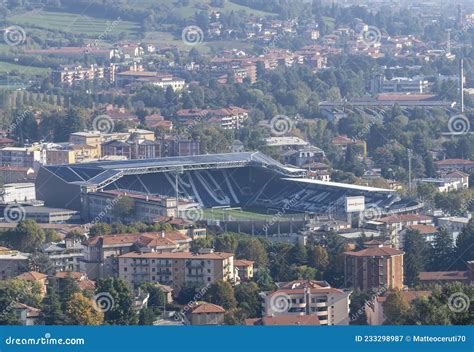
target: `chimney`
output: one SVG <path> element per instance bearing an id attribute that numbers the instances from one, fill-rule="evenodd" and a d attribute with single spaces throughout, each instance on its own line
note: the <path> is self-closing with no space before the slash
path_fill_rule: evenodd
<path id="1" fill-rule="evenodd" d="M 163 230 L 161 230 L 161 237 L 164 238 L 165 238 L 165 231 Z"/>

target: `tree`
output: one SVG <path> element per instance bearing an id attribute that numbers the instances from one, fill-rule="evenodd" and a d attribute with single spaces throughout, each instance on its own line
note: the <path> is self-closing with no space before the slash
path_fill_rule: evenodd
<path id="1" fill-rule="evenodd" d="M 31 254 L 29 263 L 29 267 L 34 271 L 40 272 L 49 275 L 54 275 L 56 271 L 55 265 L 54 264 L 50 258 L 46 253 L 38 252 L 36 252 Z"/>
<path id="2" fill-rule="evenodd" d="M 112 233 L 111 226 L 105 223 L 97 223 L 90 227 L 89 232 L 91 237 L 107 235 Z"/>
<path id="3" fill-rule="evenodd" d="M 351 324 L 356 325 L 367 325 L 367 318 L 365 310 L 365 307 L 371 298 L 368 293 L 356 290 L 350 295 L 350 320 Z"/>
<path id="4" fill-rule="evenodd" d="M 410 308 L 409 304 L 403 292 L 399 290 L 395 290 L 388 294 L 386 300 L 383 304 L 383 308 L 386 319 L 384 324 L 391 325 L 403 325 L 404 323 Z"/>
<path id="5" fill-rule="evenodd" d="M 44 241 L 45 240 L 45 236 L 44 232 L 38 224 L 33 220 L 21 220 L 17 225 L 15 229 L 8 231 L 7 236 L 7 242 L 14 248 L 24 252 L 35 252 Z"/>
<path id="6" fill-rule="evenodd" d="M 238 308 L 242 310 L 247 318 L 261 317 L 262 303 L 261 298 L 259 294 L 260 290 L 259 286 L 253 282 L 247 283 L 242 283 L 235 288 L 235 298 L 237 302 Z"/>
<path id="7" fill-rule="evenodd" d="M 65 239 L 70 240 L 74 242 L 81 242 L 86 239 L 86 238 L 85 234 L 84 234 L 79 231 L 75 229 L 66 234 Z"/>
<path id="8" fill-rule="evenodd" d="M 251 260 L 255 262 L 259 266 L 266 266 L 268 263 L 268 258 L 267 253 L 262 243 L 258 239 L 254 238 L 245 238 L 240 240 L 236 250 L 236 254 L 237 258 Z"/>
<path id="9" fill-rule="evenodd" d="M 211 303 L 216 304 L 221 306 L 225 309 L 231 309 L 236 307 L 237 303 L 234 294 L 234 290 L 232 286 L 228 281 L 219 280 L 211 284 L 205 295 L 205 300 Z"/>
<path id="10" fill-rule="evenodd" d="M 433 244 L 430 250 L 429 267 L 430 271 L 445 271 L 449 270 L 452 266 L 455 253 L 452 236 L 445 230 L 441 230 L 436 236 Z"/>
<path id="11" fill-rule="evenodd" d="M 106 279 L 101 279 L 96 282 L 96 295 L 103 295 L 109 297 L 107 302 L 108 308 L 104 313 L 104 320 L 107 324 L 114 325 L 136 325 L 138 321 L 136 312 L 133 307 L 134 298 L 132 290 L 129 284 L 122 279 L 116 278 L 104 278 Z"/>
<path id="12" fill-rule="evenodd" d="M 269 291 L 274 290 L 276 286 L 274 283 L 272 278 L 270 274 L 270 270 L 267 268 L 263 267 L 258 269 L 254 275 L 254 280 L 259 287 L 262 291 Z"/>
<path id="13" fill-rule="evenodd" d="M 214 242 L 214 247 L 216 251 L 223 252 L 235 253 L 236 250 L 238 245 L 238 241 L 235 235 L 231 233 L 226 233 L 220 236 L 216 236 Z"/>
<path id="14" fill-rule="evenodd" d="M 68 320 L 67 316 L 63 312 L 60 298 L 57 292 L 58 288 L 57 286 L 57 282 L 53 281 L 48 284 L 47 293 L 45 297 L 42 302 L 42 307 L 41 311 L 44 324 L 49 325 L 68 325 Z"/>
<path id="15" fill-rule="evenodd" d="M 329 264 L 329 256 L 327 251 L 324 247 L 320 245 L 316 245 L 309 250 L 308 257 L 309 265 L 313 267 L 317 270 L 317 275 L 322 276 Z"/>
<path id="16" fill-rule="evenodd" d="M 289 261 L 291 264 L 302 265 L 307 263 L 308 256 L 307 254 L 307 250 L 303 243 L 299 242 L 293 246 L 293 247 L 290 253 L 290 256 Z"/>
<path id="17" fill-rule="evenodd" d="M 96 308 L 91 300 L 80 293 L 74 293 L 66 304 L 66 311 L 70 320 L 73 325 L 101 325 L 104 319 L 104 315 L 101 310 Z"/>
<path id="18" fill-rule="evenodd" d="M 428 258 L 429 248 L 424 238 L 418 231 L 408 230 L 405 235 L 405 244 L 404 249 L 405 251 L 404 262 L 405 284 L 412 286 L 416 285 L 419 281 L 419 272 L 423 271 L 425 270 L 427 258 Z"/>
<path id="19" fill-rule="evenodd" d="M 297 279 L 312 280 L 314 280 L 316 275 L 316 269 L 310 267 L 306 265 L 301 265 L 303 266 L 297 266 L 294 271 Z"/>
<path id="20" fill-rule="evenodd" d="M 150 282 L 147 282 L 141 285 L 142 289 L 149 293 L 148 307 L 152 307 L 163 308 L 166 304 L 167 303 L 166 294 L 161 288 Z"/>
<path id="21" fill-rule="evenodd" d="M 457 267 L 460 269 L 465 270 L 466 264 L 468 261 L 472 261 L 474 258 L 474 219 L 471 219 L 465 228 L 460 233 L 456 240 L 456 249 Z"/>
<path id="22" fill-rule="evenodd" d="M 132 215 L 133 215 L 135 209 L 134 206 L 134 202 L 132 198 L 127 196 L 123 196 L 118 199 L 112 210 L 113 215 L 117 218 L 120 219 L 126 219 Z"/>

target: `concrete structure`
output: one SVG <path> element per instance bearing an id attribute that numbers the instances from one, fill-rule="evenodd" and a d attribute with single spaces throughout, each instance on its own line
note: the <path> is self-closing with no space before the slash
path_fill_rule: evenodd
<path id="1" fill-rule="evenodd" d="M 379 246 L 366 248 L 356 252 L 345 252 L 345 286 L 359 289 L 364 291 L 368 291 L 385 287 L 389 289 L 403 289 L 403 258 L 404 252 L 391 247 Z"/>
<path id="2" fill-rule="evenodd" d="M 15 203 L 25 203 L 30 202 L 36 200 L 35 185 L 34 183 L 9 183 L 4 185 L 0 194 L 0 203 L 4 204 Z"/>
<path id="3" fill-rule="evenodd" d="M 199 254 L 195 254 L 183 252 L 166 253 L 150 252 L 132 252 L 118 256 L 119 268 L 119 277 L 134 285 L 139 285 L 144 282 L 157 282 L 171 286 L 178 291 L 185 284 L 205 285 L 220 280 L 228 281 L 233 283 L 236 282 L 236 271 L 234 267 L 234 255 L 230 253 L 218 252 L 214 252 Z"/>
<path id="4" fill-rule="evenodd" d="M 264 293 L 262 295 L 264 299 L 264 315 L 268 317 L 273 315 L 274 317 L 291 315 L 296 316 L 305 316 L 314 315 L 318 317 L 320 325 L 349 325 L 349 308 L 351 291 L 332 288 L 326 281 L 302 280 L 298 280 L 285 283 L 281 283 L 276 291 Z"/>
<path id="5" fill-rule="evenodd" d="M 27 271 L 28 271 L 29 261 L 29 254 L 24 253 L 4 247 L 0 247 L 0 280 L 7 280 L 15 277 Z"/>
<path id="6" fill-rule="evenodd" d="M 55 208 L 48 207 L 42 206 L 25 206 L 23 208 L 25 213 L 25 217 L 28 219 L 34 220 L 39 223 L 62 224 L 71 223 L 75 223 L 77 224 L 81 222 L 81 216 L 79 211 L 67 209 Z"/>

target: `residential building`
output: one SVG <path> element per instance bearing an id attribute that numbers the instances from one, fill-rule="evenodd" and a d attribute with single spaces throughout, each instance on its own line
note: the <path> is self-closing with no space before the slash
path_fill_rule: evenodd
<path id="1" fill-rule="evenodd" d="M 470 172 L 468 173 L 474 172 L 474 161 L 462 159 L 447 159 L 443 160 L 435 161 L 434 164 L 438 172 L 443 173 L 459 170 L 459 171 Z"/>
<path id="2" fill-rule="evenodd" d="M 21 325 L 26 326 L 30 326 L 39 325 L 41 320 L 41 310 L 27 305 L 22 303 L 15 303 L 14 308 L 18 319 Z"/>
<path id="3" fill-rule="evenodd" d="M 205 302 L 203 302 L 192 308 L 189 314 L 189 320 L 191 325 L 224 325 L 225 309 L 221 306 Z"/>
<path id="4" fill-rule="evenodd" d="M 236 271 L 234 267 L 234 255 L 230 253 L 218 252 L 213 252 L 197 254 L 193 254 L 188 252 L 169 252 L 165 253 L 151 252 L 131 252 L 118 256 L 119 268 L 119 277 L 124 279 L 134 285 L 139 285 L 144 282 L 157 282 L 172 286 L 175 290 L 179 290 L 184 284 L 206 285 L 214 282 L 218 280 L 225 280 L 233 283 L 236 282 Z"/>
<path id="5" fill-rule="evenodd" d="M 46 156 L 46 164 L 49 165 L 53 165 L 72 164 L 76 162 L 76 154 L 74 150 L 67 148 L 69 149 L 47 149 L 45 150 Z"/>
<path id="6" fill-rule="evenodd" d="M 168 136 L 159 141 L 161 145 L 161 157 L 182 156 L 192 156 L 201 154 L 200 149 L 200 142 L 177 136 Z"/>
<path id="7" fill-rule="evenodd" d="M 390 289 L 403 289 L 403 260 L 404 252 L 400 250 L 387 246 L 379 245 L 380 246 L 369 247 L 356 252 L 344 252 L 345 264 L 345 286 L 359 289 L 365 291 L 369 291 L 373 289 L 379 289 L 383 287 Z"/>
<path id="8" fill-rule="evenodd" d="M 71 85 L 76 82 L 96 80 L 104 80 L 112 84 L 115 80 L 116 69 L 115 65 L 112 64 L 108 66 L 104 67 L 96 65 L 90 65 L 89 67 L 75 66 L 65 66 L 58 70 L 53 71 L 51 75 L 52 81 L 56 84 L 64 84 Z"/>
<path id="9" fill-rule="evenodd" d="M 19 252 L 19 251 L 9 249 L 4 247 L 0 247 L 0 280 L 7 280 L 16 277 L 24 272 L 28 271 L 29 265 L 29 254 Z"/>
<path id="10" fill-rule="evenodd" d="M 404 249 L 405 244 L 406 240 L 407 232 L 411 231 L 415 231 L 421 234 L 425 239 L 426 243 L 432 243 L 435 241 L 436 237 L 439 233 L 439 230 L 435 226 L 431 225 L 417 224 L 419 225 L 411 225 L 407 226 L 399 233 L 398 238 L 399 249 Z"/>
<path id="11" fill-rule="evenodd" d="M 21 274 L 15 277 L 15 279 L 18 279 L 27 281 L 34 282 L 40 287 L 40 291 L 43 297 L 46 293 L 46 288 L 47 280 L 48 276 L 42 273 L 34 271 L 29 271 Z"/>
<path id="12" fill-rule="evenodd" d="M 351 291 L 332 288 L 326 281 L 302 280 L 298 280 L 290 282 L 282 283 L 278 284 L 278 290 L 261 294 L 264 299 L 264 316 L 269 317 L 292 316 L 307 316 L 314 315 L 318 317 L 320 325 L 349 325 L 349 313 L 350 297 Z M 283 311 L 282 307 L 288 308 Z"/>
<path id="13" fill-rule="evenodd" d="M 395 248 L 400 248 L 400 240 L 399 235 L 400 231 L 402 231 L 404 227 L 412 225 L 434 225 L 433 218 L 429 216 L 414 214 L 400 214 L 398 215 L 390 215 L 382 218 L 378 220 L 372 222 L 378 230 L 386 232 L 389 236 L 392 244 Z"/>
<path id="14" fill-rule="evenodd" d="M 10 183 L 27 182 L 35 179 L 35 170 L 31 167 L 27 167 L 5 166 L 0 166 L 0 177 L 4 183 Z"/>
<path id="15" fill-rule="evenodd" d="M 185 252 L 189 251 L 191 240 L 188 236 L 177 231 L 172 232 L 128 234 L 97 236 L 90 239 L 84 243 L 84 257 L 81 264 L 81 271 L 86 273 L 93 279 L 119 275 L 117 256 L 134 251 L 147 251 L 156 253 L 171 252 Z"/>
<path id="16" fill-rule="evenodd" d="M 84 248 L 82 244 L 78 241 L 68 239 L 64 239 L 66 240 L 56 243 L 52 242 L 50 243 L 46 243 L 42 245 L 40 251 L 46 254 L 54 267 L 55 271 L 59 272 L 64 271 L 71 271 L 76 272 L 80 271 L 81 267 L 81 263 L 84 258 Z"/>
<path id="17" fill-rule="evenodd" d="M 32 168 L 36 171 L 39 167 L 41 162 L 41 154 L 39 148 L 35 147 L 7 147 L 0 149 L 0 166 L 17 167 L 23 167 Z"/>
<path id="18" fill-rule="evenodd" d="M 86 273 L 70 271 L 60 271 L 62 272 L 57 272 L 54 276 L 55 279 L 58 280 L 59 284 L 61 284 L 61 280 L 63 280 L 66 278 L 71 278 L 76 282 L 80 289 L 84 291 L 88 291 L 93 294 L 95 293 L 95 282 L 89 279 Z"/>
<path id="19" fill-rule="evenodd" d="M 458 216 L 442 217 L 437 219 L 437 223 L 438 227 L 444 229 L 453 236 L 453 240 L 456 241 L 457 237 L 464 228 L 468 224 L 471 219 L 471 215 L 469 214 L 465 217 Z"/>
<path id="20" fill-rule="evenodd" d="M 241 259 L 235 259 L 234 261 L 234 265 L 238 270 L 238 275 L 241 281 L 248 281 L 252 279 L 254 275 L 254 261 Z"/>

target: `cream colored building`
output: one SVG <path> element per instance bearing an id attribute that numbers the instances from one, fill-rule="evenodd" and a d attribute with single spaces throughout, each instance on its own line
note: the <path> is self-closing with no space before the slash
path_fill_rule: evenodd
<path id="1" fill-rule="evenodd" d="M 178 289 L 185 284 L 207 285 L 218 280 L 223 280 L 235 283 L 236 277 L 234 266 L 234 255 L 230 253 L 218 252 L 213 252 L 201 254 L 195 254 L 183 252 L 177 253 L 137 252 L 131 252 L 118 257 L 119 265 L 119 277 L 134 285 L 138 285 L 144 282 L 157 282 L 167 285 L 171 285 L 174 289 Z"/>

